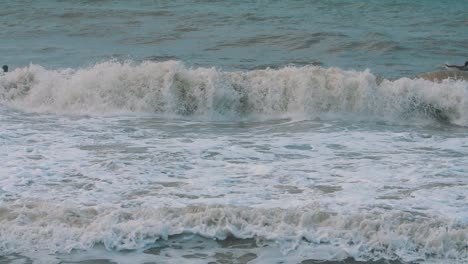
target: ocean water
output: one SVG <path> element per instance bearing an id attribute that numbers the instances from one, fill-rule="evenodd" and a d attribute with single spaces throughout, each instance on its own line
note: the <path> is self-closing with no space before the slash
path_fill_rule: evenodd
<path id="1" fill-rule="evenodd" d="M 443 63 L 462 64 L 468 59 L 468 2 L 464 1 L 216 1 L 20 0 L 0 3 L 0 64 L 8 64 L 11 72 L 0 74 L 0 263 L 70 263 L 93 264 L 126 263 L 244 263 L 359 264 L 468 263 L 468 73 L 444 70 Z"/>

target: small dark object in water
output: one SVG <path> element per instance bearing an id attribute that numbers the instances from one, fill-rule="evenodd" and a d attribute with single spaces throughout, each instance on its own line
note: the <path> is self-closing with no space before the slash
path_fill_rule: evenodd
<path id="1" fill-rule="evenodd" d="M 464 71 L 468 71 L 468 61 L 466 61 L 464 65 L 449 65 L 445 64 L 446 67 L 450 68 L 454 68 Z"/>
<path id="2" fill-rule="evenodd" d="M 7 65 L 3 65 L 3 67 L 2 68 L 4 72 L 8 72 L 8 66 Z"/>

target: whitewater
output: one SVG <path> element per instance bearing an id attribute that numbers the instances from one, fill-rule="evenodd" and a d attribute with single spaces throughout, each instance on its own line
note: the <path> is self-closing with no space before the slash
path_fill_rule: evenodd
<path id="1" fill-rule="evenodd" d="M 404 122 L 413 117 L 426 118 L 463 126 L 468 125 L 467 106 L 467 81 L 463 79 L 446 78 L 439 82 L 420 77 L 391 80 L 379 78 L 368 71 L 360 72 L 314 66 L 296 67 L 292 66 L 279 69 L 225 72 L 212 68 L 186 68 L 183 63 L 176 61 L 135 63 L 129 62 L 120 63 L 111 61 L 97 64 L 89 68 L 81 69 L 47 70 L 40 66 L 34 65 L 18 69 L 0 79 L 1 97 L 5 104 L 27 111 L 55 113 L 82 114 L 153 113 L 164 116 L 205 120 L 228 120 L 268 119 L 282 117 L 317 117 L 324 113 L 343 114 L 352 113 L 359 119 L 371 119 Z"/>
<path id="2" fill-rule="evenodd" d="M 360 2 L 343 0 L 321 1 L 161 1 L 57 0 L 0 2 L 0 65 L 8 64 L 10 72 L 0 73 L 0 264 L 69 264 L 240 263 L 333 264 L 409 264 L 468 263 L 468 72 L 448 70 L 442 64 L 462 64 L 467 58 L 466 1 L 398 1 Z"/>
<path id="3" fill-rule="evenodd" d="M 217 241 L 251 239 L 251 245 L 239 253 L 228 250 L 232 259 L 246 255 L 256 264 L 286 257 L 292 263 L 311 259 L 328 260 L 353 258 L 357 260 L 396 259 L 403 261 L 442 259 L 462 260 L 467 258 L 467 171 L 466 96 L 468 84 L 465 80 L 446 79 L 435 83 L 421 78 L 381 79 L 368 71 L 360 72 L 312 66 L 233 72 L 225 72 L 212 68 L 187 68 L 180 61 L 132 63 L 106 62 L 84 69 L 49 70 L 37 65 L 30 65 L 0 77 L 2 128 L 1 211 L 0 248 L 4 254 L 18 254 L 43 260 L 36 252 L 54 253 L 45 260 L 63 261 L 74 250 L 88 250 L 100 245 L 111 252 L 125 250 L 171 249 L 166 243 L 185 244 L 199 236 L 202 254 L 193 256 L 193 263 L 204 263 L 227 250 L 208 244 Z M 169 254 L 169 263 L 180 257 L 186 261 L 191 249 Z"/>

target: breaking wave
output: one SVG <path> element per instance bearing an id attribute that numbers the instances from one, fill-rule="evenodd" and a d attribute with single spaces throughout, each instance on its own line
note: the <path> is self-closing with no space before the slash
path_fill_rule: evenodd
<path id="1" fill-rule="evenodd" d="M 68 252 L 77 249 L 89 249 L 100 243 L 110 250 L 121 250 L 140 249 L 156 241 L 180 234 L 196 234 L 209 238 L 222 240 L 232 237 L 240 239 L 256 239 L 260 241 L 274 241 L 279 247 L 283 254 L 292 254 L 299 249 L 305 249 L 311 256 L 320 251 L 324 259 L 345 259 L 349 257 L 362 260 L 389 259 L 397 259 L 405 261 L 419 261 L 429 259 L 468 259 L 466 248 L 468 230 L 465 224 L 448 219 L 440 219 L 407 212 L 389 212 L 385 213 L 368 211 L 355 215 L 347 215 L 326 211 L 316 204 L 303 207 L 286 209 L 274 208 L 269 209 L 215 205 L 195 205 L 179 208 L 152 208 L 129 209 L 107 207 L 92 207 L 81 209 L 71 206 L 58 206 L 43 202 L 38 201 L 6 207 L 0 207 L 0 234 L 2 238 L 0 242 L 0 253 L 18 253 L 31 251 Z M 330 252 L 329 256 L 323 255 L 325 251 Z"/>
<path id="2" fill-rule="evenodd" d="M 260 116 L 270 118 L 288 115 L 318 116 L 324 113 L 343 114 L 352 114 L 363 117 L 403 120 L 414 118 L 423 118 L 461 125 L 468 125 L 468 83 L 465 79 L 442 78 L 436 81 L 433 76 L 417 78 L 402 78 L 394 80 L 378 78 L 369 71 L 347 71 L 337 68 L 323 68 L 318 66 L 286 67 L 279 69 L 270 69 L 228 72 L 213 68 L 188 68 L 180 61 L 148 62 L 141 63 L 108 61 L 87 68 L 73 69 L 48 70 L 41 66 L 32 64 L 28 66 L 0 76 L 0 103 L 27 111 L 80 114 L 108 114 L 132 112 L 155 113 L 170 116 L 187 116 L 195 118 L 233 120 Z"/>

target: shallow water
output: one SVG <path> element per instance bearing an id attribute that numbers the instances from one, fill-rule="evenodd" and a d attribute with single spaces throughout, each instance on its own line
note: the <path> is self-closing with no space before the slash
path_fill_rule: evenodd
<path id="1" fill-rule="evenodd" d="M 3 109 L 2 143 L 6 150 L 2 155 L 2 245 L 4 252 L 21 252 L 37 259 L 33 251 L 67 252 L 73 249 L 86 249 L 96 243 L 103 243 L 108 250 L 142 249 L 161 239 L 184 245 L 183 241 L 172 236 L 187 233 L 222 240 L 231 236 L 262 241 L 274 249 L 251 253 L 279 261 L 287 256 L 289 262 L 309 259 L 360 258 L 371 256 L 417 260 L 422 257 L 418 252 L 440 256 L 463 257 L 467 220 L 467 136 L 466 129 L 442 125 L 396 125 L 379 122 L 343 120 L 295 120 L 287 119 L 247 122 L 201 122 L 165 119 L 143 116 L 84 117 L 30 114 Z M 193 253 L 184 247 L 172 252 L 168 260 Z M 205 244 L 203 256 L 213 258 L 218 252 Z M 199 257 L 200 264 L 207 259 Z"/>

